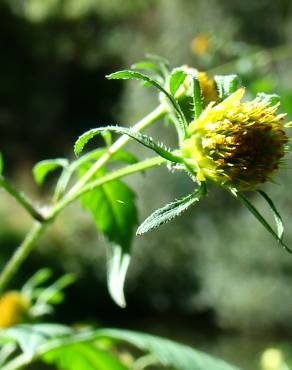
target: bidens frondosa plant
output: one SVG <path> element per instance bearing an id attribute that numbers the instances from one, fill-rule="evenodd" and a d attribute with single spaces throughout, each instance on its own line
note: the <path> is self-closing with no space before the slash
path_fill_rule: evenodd
<path id="1" fill-rule="evenodd" d="M 283 240 L 283 225 L 281 217 L 271 199 L 261 188 L 262 184 L 272 179 L 283 160 L 289 141 L 284 129 L 285 114 L 278 114 L 279 100 L 277 96 L 260 93 L 255 99 L 246 100 L 244 96 L 245 91 L 236 75 L 208 77 L 206 73 L 184 66 L 171 70 L 165 60 L 151 56 L 150 60 L 137 63 L 132 69 L 111 74 L 108 79 L 137 79 L 159 90 L 159 106 L 132 127 L 106 126 L 93 129 L 80 136 L 75 145 L 75 154 L 79 157 L 71 162 L 65 158 L 50 159 L 39 162 L 33 167 L 33 174 L 38 185 L 45 181 L 47 174 L 57 169 L 61 169 L 50 203 L 40 208 L 22 193 L 17 191 L 3 174 L 3 161 L 0 154 L 0 186 L 12 196 L 30 215 L 34 220 L 33 226 L 0 273 L 0 328 L 7 328 L 0 331 L 0 366 L 2 370 L 14 370 L 22 368 L 35 360 L 70 369 L 77 363 L 84 369 L 90 364 L 91 368 L 127 369 L 128 367 L 115 352 L 101 346 L 104 340 L 121 341 L 131 344 L 151 355 L 134 361 L 133 369 L 159 364 L 179 370 L 215 369 L 230 370 L 238 369 L 226 363 L 184 346 L 152 336 L 123 330 L 86 328 L 81 330 L 58 324 L 34 324 L 53 310 L 53 306 L 63 300 L 62 290 L 73 281 L 71 275 L 65 275 L 47 287 L 42 286 L 50 277 L 50 270 L 41 270 L 29 279 L 19 291 L 6 290 L 12 279 L 37 243 L 41 235 L 66 207 L 78 199 L 82 207 L 91 213 L 98 230 L 108 242 L 108 288 L 110 294 L 118 305 L 125 307 L 123 288 L 131 253 L 131 243 L 135 232 L 143 234 L 173 219 L 205 196 L 211 183 L 219 186 L 238 199 L 261 223 L 286 250 L 291 252 Z M 178 170 L 190 177 L 190 194 L 155 211 L 137 229 L 138 219 L 134 193 L 121 178 L 164 164 L 172 171 Z M 173 124 L 178 137 L 177 148 L 171 149 L 140 132 L 163 117 Z M 275 230 L 245 195 L 245 191 L 257 192 L 267 203 L 273 213 L 276 223 Z M 132 138 L 159 155 L 141 161 L 123 148 Z M 98 134 L 102 134 L 105 144 L 85 154 L 80 155 L 88 141 Z M 106 166 L 113 161 L 127 164 L 110 172 Z M 123 135 L 112 143 L 111 132 Z M 149 74 L 138 72 L 145 69 Z"/>
<path id="2" fill-rule="evenodd" d="M 287 251 L 291 251 L 284 243 L 282 238 L 283 230 L 283 225 L 281 217 L 271 199 L 260 187 L 265 181 L 270 181 L 283 161 L 284 154 L 289 150 L 288 139 L 284 126 L 289 127 L 290 123 L 283 124 L 286 114 L 278 113 L 280 103 L 277 95 L 259 93 L 253 100 L 245 100 L 245 88 L 241 86 L 238 75 L 216 76 L 211 80 L 206 73 L 184 66 L 166 72 L 165 63 L 160 74 L 157 74 L 155 79 L 136 71 L 119 71 L 107 77 L 111 79 L 139 79 L 151 84 L 160 90 L 160 100 L 170 121 L 174 123 L 178 136 L 178 148 L 174 150 L 169 150 L 165 144 L 157 143 L 150 137 L 140 134 L 135 127 L 132 129 L 116 126 L 103 127 L 91 130 L 80 137 L 75 146 L 75 150 L 78 155 L 89 139 L 100 133 L 110 131 L 127 135 L 156 152 L 160 157 L 173 164 L 170 168 L 183 170 L 191 176 L 197 186 L 193 193 L 180 200 L 175 201 L 156 211 L 139 226 L 137 233 L 142 234 L 172 219 L 207 194 L 208 183 L 213 183 L 227 190 L 244 204 Z M 243 193 L 243 191 L 257 191 L 267 202 L 274 215 L 277 228 L 276 232 Z M 134 66 L 140 68 L 146 68 L 150 66 L 144 63 Z"/>

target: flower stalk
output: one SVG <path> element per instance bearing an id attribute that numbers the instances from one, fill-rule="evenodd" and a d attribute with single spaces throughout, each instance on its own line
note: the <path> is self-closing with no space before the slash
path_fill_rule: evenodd
<path id="1" fill-rule="evenodd" d="M 90 182 L 90 180 L 101 167 L 106 164 L 113 155 L 131 140 L 126 134 L 117 139 L 108 150 L 82 177 L 69 191 L 66 195 L 62 198 L 49 210 L 45 216 L 39 213 L 35 207 L 28 201 L 26 197 L 15 189 L 1 176 L 0 179 L 0 185 L 16 199 L 28 212 L 36 221 L 35 222 L 23 241 L 16 250 L 9 260 L 0 274 L 0 294 L 2 293 L 13 277 L 19 268 L 29 255 L 34 248 L 41 235 L 45 232 L 49 222 L 52 222 L 59 213 L 82 195 L 106 183 L 128 175 L 158 166 L 167 161 L 160 157 L 152 158 L 126 167 L 106 175 L 97 180 Z M 166 112 L 165 107 L 160 105 L 148 115 L 134 125 L 133 128 L 136 131 L 141 131 L 162 117 Z"/>

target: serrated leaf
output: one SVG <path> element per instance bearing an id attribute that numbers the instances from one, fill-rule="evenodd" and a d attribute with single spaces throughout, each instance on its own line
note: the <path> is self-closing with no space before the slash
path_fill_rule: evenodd
<path id="1" fill-rule="evenodd" d="M 279 243 L 287 252 L 292 253 L 292 250 L 284 243 L 282 239 L 273 229 L 268 222 L 256 208 L 242 193 L 237 193 L 237 195 L 236 195 L 238 198 L 246 207 L 258 220 L 264 227 Z"/>
<path id="2" fill-rule="evenodd" d="M 187 75 L 187 74 L 184 70 L 180 69 L 174 69 L 170 76 L 169 83 L 169 85 L 170 93 L 174 96 L 181 85 L 184 81 Z"/>
<path id="3" fill-rule="evenodd" d="M 165 149 L 165 145 L 156 143 L 152 138 L 146 135 L 128 128 L 119 126 L 107 126 L 89 130 L 78 138 L 75 144 L 74 149 L 75 154 L 78 156 L 90 139 L 99 134 L 104 131 L 111 131 L 120 134 L 124 134 L 129 136 L 137 141 L 143 145 L 153 150 L 162 157 L 174 162 L 181 162 L 181 158 L 173 154 L 169 151 Z"/>
<path id="4" fill-rule="evenodd" d="M 77 344 L 72 344 L 61 347 L 48 352 L 42 358 L 45 363 L 56 366 L 60 369 L 65 370 L 127 370 L 127 368 L 115 357 L 113 355 L 98 348 L 92 344 L 88 343 L 75 343 Z"/>
<path id="5" fill-rule="evenodd" d="M 144 351 L 150 352 L 152 354 L 156 355 L 162 365 L 169 367 L 176 370 L 239 370 L 238 368 L 227 363 L 217 358 L 191 348 L 185 345 L 180 344 L 170 340 L 147 334 L 124 330 L 114 329 L 100 329 L 97 333 L 113 339 L 124 341 Z"/>
<path id="6" fill-rule="evenodd" d="M 240 79 L 237 75 L 233 74 L 235 75 L 218 75 L 214 76 L 214 79 L 217 89 L 220 100 L 223 100 L 236 91 L 240 86 Z"/>
<path id="7" fill-rule="evenodd" d="M 137 234 L 139 235 L 143 234 L 160 226 L 170 221 L 179 216 L 183 212 L 196 202 L 198 202 L 205 193 L 200 187 L 196 192 L 189 195 L 181 199 L 168 204 L 165 206 L 157 210 L 153 213 L 138 227 Z"/>
<path id="8" fill-rule="evenodd" d="M 280 96 L 276 94 L 268 94 L 261 92 L 256 95 L 256 98 L 260 99 L 261 101 L 270 105 L 273 106 L 273 105 L 277 105 L 280 101 Z"/>
<path id="9" fill-rule="evenodd" d="M 178 103 L 175 98 L 164 89 L 158 82 L 146 75 L 136 71 L 128 70 L 122 70 L 124 71 L 119 71 L 106 76 L 109 79 L 132 79 L 141 80 L 151 84 L 151 85 L 155 87 L 163 93 L 168 98 L 177 114 L 181 125 L 180 127 L 181 131 L 180 135 L 184 136 L 187 130 L 187 123 L 184 115 Z"/>
<path id="10" fill-rule="evenodd" d="M 202 102 L 202 96 L 200 84 L 198 79 L 194 76 L 193 77 L 193 96 L 194 114 L 194 118 L 197 119 L 201 115 L 203 107 Z"/>
<path id="11" fill-rule="evenodd" d="M 135 204 L 135 196 L 132 190 L 120 180 L 115 180 L 98 187 L 82 196 L 81 201 L 82 206 L 91 213 L 95 221 L 97 228 L 106 238 L 109 242 L 108 265 L 108 285 L 110 294 L 117 304 L 124 306 L 123 284 L 129 261 L 130 247 L 135 227 L 137 223 L 137 212 Z M 98 178 L 106 173 L 104 168 L 95 175 Z M 81 170 L 81 175 L 89 169 L 85 165 Z M 120 277 L 120 282 L 117 281 Z"/>
<path id="12" fill-rule="evenodd" d="M 63 158 L 59 158 L 55 159 L 45 160 L 37 163 L 33 168 L 33 174 L 36 182 L 40 185 L 43 183 L 47 175 L 51 172 L 61 167 L 64 168 L 68 165 L 68 160 Z"/>
<path id="13" fill-rule="evenodd" d="M 271 209 L 274 217 L 277 229 L 277 232 L 278 238 L 282 240 L 284 230 L 284 226 L 282 218 L 276 207 L 273 202 L 271 198 L 262 190 L 258 190 L 258 192 L 265 200 Z"/>

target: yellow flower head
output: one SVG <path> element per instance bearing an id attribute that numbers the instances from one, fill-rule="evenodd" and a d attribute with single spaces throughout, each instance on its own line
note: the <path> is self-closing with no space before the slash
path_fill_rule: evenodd
<path id="1" fill-rule="evenodd" d="M 3 295 L 0 299 L 0 328 L 5 328 L 13 326 L 20 323 L 24 321 L 25 317 L 28 315 L 29 305 L 28 301 L 19 293 L 15 291 L 10 291 Z"/>
<path id="2" fill-rule="evenodd" d="M 286 114 L 276 114 L 278 105 L 272 106 L 258 99 L 247 102 L 241 102 L 244 92 L 244 88 L 240 88 L 219 104 L 211 103 L 203 112 L 199 118 L 191 123 L 189 127 L 189 138 L 182 143 L 181 150 L 187 165 L 194 170 L 198 181 L 210 180 L 218 184 L 240 190 L 252 190 L 259 184 L 269 180 L 274 172 L 279 166 L 281 160 L 285 153 L 285 145 L 288 139 L 281 125 Z"/>

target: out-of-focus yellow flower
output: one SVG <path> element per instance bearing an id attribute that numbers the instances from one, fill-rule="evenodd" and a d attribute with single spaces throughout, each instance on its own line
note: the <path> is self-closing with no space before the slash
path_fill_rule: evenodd
<path id="1" fill-rule="evenodd" d="M 270 348 L 263 352 L 263 353 L 261 357 L 261 364 L 262 370 L 279 370 L 283 369 L 284 361 L 283 355 L 281 351 L 277 349 L 273 348 Z"/>
<path id="2" fill-rule="evenodd" d="M 28 314 L 29 306 L 29 302 L 21 294 L 16 291 L 11 291 L 6 293 L 0 297 L 0 328 L 5 328 L 13 326 L 20 323 L 24 321 L 24 320 Z"/>
<path id="3" fill-rule="evenodd" d="M 279 105 L 271 106 L 267 103 L 257 99 L 247 102 L 241 102 L 245 89 L 241 88 L 217 105 L 211 103 L 203 112 L 199 118 L 191 123 L 188 130 L 189 136 L 181 145 L 181 150 L 187 165 L 195 172 L 198 181 L 210 180 L 220 185 L 239 190 L 252 190 L 259 184 L 269 180 L 280 164 L 281 160 L 285 153 L 285 145 L 289 139 L 283 129 L 281 124 L 286 114 L 276 114 Z"/>
<path id="4" fill-rule="evenodd" d="M 199 34 L 191 40 L 191 50 L 194 55 L 202 56 L 203 55 L 208 51 L 210 41 L 208 35 L 204 34 Z"/>

